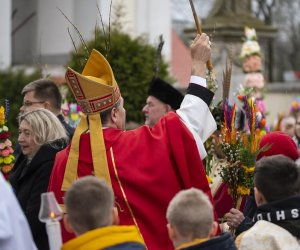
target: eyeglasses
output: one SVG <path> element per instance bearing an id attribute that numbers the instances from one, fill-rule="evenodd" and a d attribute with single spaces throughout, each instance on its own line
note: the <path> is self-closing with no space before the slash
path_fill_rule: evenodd
<path id="1" fill-rule="evenodd" d="M 25 101 L 24 103 L 23 101 L 23 106 L 28 107 L 34 105 L 32 104 L 45 103 L 45 101 L 35 101 L 33 102 L 29 101 Z"/>

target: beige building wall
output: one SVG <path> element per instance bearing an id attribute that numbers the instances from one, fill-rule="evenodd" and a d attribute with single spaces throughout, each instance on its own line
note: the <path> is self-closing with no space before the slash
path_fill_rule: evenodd
<path id="1" fill-rule="evenodd" d="M 273 125 L 274 121 L 276 121 L 279 113 L 283 112 L 284 114 L 288 114 L 290 107 L 295 99 L 300 96 L 300 83 L 296 83 L 299 85 L 299 89 L 297 89 L 291 92 L 288 92 L 284 90 L 284 85 L 286 84 L 282 84 L 283 88 L 281 92 L 271 92 L 269 91 L 267 95 L 266 93 L 265 99 L 267 110 L 269 111 L 269 115 L 267 117 L 267 124 L 272 125 Z"/>
<path id="2" fill-rule="evenodd" d="M 62 10 L 64 13 L 79 30 L 85 40 L 92 39 L 96 23 L 101 28 L 100 16 L 97 8 L 97 4 L 100 9 L 104 23 L 108 24 L 109 20 L 110 0 L 24 0 L 20 1 L 16 0 L 2 0 L 12 4 L 12 9 L 17 11 L 12 24 L 12 29 L 23 23 L 22 27 L 13 35 L 12 40 L 13 64 L 34 65 L 43 64 L 48 64 L 65 65 L 68 59 L 69 53 L 74 50 L 71 39 L 68 34 L 67 28 L 69 27 L 72 36 L 76 44 L 80 44 L 79 37 L 72 26 L 60 12 L 58 8 Z M 124 7 L 124 13 L 123 22 L 125 31 L 134 37 L 143 35 L 147 39 L 150 44 L 157 45 L 159 34 L 164 34 L 165 43 L 163 53 L 170 60 L 171 42 L 171 9 L 170 0 L 127 0 L 125 1 L 117 0 L 113 2 L 113 10 L 120 2 Z M 8 30 L 10 18 L 8 17 L 6 21 L 0 28 L 4 25 Z M 4 13 L 11 13 L 6 7 Z M 1 50 L 2 44 L 0 44 L 0 52 L 5 50 Z M 23 21 L 30 17 L 25 23 Z M 1 17 L 1 20 L 6 18 Z"/>

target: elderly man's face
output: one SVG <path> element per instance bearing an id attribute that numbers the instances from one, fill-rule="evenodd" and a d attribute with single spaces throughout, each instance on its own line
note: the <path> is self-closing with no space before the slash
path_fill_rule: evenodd
<path id="1" fill-rule="evenodd" d="M 120 104 L 116 109 L 116 113 L 115 111 L 116 117 L 116 121 L 115 123 L 118 129 L 125 130 L 126 118 L 126 111 L 124 107 L 124 100 L 121 96 L 120 103 Z"/>
<path id="2" fill-rule="evenodd" d="M 145 115 L 145 124 L 149 126 L 149 127 L 153 127 L 158 121 L 158 120 L 168 112 L 172 109 L 171 108 L 169 105 L 162 102 L 155 97 L 153 96 L 149 96 L 146 101 L 146 105 L 144 107 L 142 111 Z"/>

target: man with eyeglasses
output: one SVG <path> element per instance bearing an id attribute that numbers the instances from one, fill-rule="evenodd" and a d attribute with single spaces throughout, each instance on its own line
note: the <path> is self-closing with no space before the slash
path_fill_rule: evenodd
<path id="1" fill-rule="evenodd" d="M 56 84 L 52 81 L 48 79 L 40 79 L 35 81 L 31 82 L 24 87 L 21 93 L 24 97 L 23 98 L 23 103 L 20 109 L 20 114 L 30 111 L 34 110 L 38 108 L 44 108 L 50 111 L 57 116 L 60 121 L 64 127 L 70 140 L 74 133 L 74 128 L 69 125 L 65 120 L 63 114 L 62 116 L 61 109 L 62 97 L 58 88 Z M 20 151 L 19 143 L 17 144 L 14 151 L 15 156 L 19 155 Z"/>
<path id="2" fill-rule="evenodd" d="M 43 108 L 47 109 L 57 116 L 60 121 L 66 130 L 66 131 L 70 139 L 73 136 L 74 130 L 65 120 L 61 112 L 61 108 L 62 98 L 58 88 L 56 84 L 52 81 L 48 79 L 39 79 L 28 84 L 24 87 L 21 93 L 24 95 L 23 104 L 20 109 L 20 113 L 22 113 L 34 110 L 38 108 Z"/>

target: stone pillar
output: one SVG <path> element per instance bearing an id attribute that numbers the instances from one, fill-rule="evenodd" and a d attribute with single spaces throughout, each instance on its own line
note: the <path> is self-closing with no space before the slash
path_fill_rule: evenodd
<path id="1" fill-rule="evenodd" d="M 4 69 L 10 66 L 11 66 L 11 12 L 12 14 L 11 7 L 11 0 L 2 0 L 1 2 L 0 15 L 0 65 L 0 69 Z"/>

